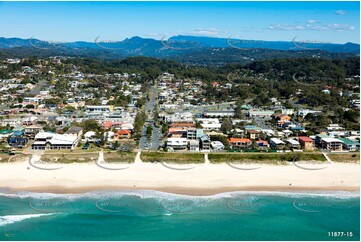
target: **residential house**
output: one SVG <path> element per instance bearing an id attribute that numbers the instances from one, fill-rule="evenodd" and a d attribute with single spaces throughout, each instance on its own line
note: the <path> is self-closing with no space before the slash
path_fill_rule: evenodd
<path id="1" fill-rule="evenodd" d="M 175 138 L 169 137 L 171 138 L 167 138 L 167 147 L 170 147 L 174 149 L 174 150 L 178 150 L 185 149 L 187 148 L 188 141 L 187 143 L 187 138 Z"/>
<path id="2" fill-rule="evenodd" d="M 203 112 L 203 116 L 206 117 L 233 117 L 235 115 L 235 111 L 233 110 L 207 110 Z"/>
<path id="3" fill-rule="evenodd" d="M 324 138 L 331 138 L 331 137 L 325 134 L 317 134 L 315 138 L 315 143 L 317 147 L 321 147 L 323 137 Z"/>
<path id="4" fill-rule="evenodd" d="M 301 136 L 299 137 L 298 138 L 298 139 L 302 149 L 307 151 L 311 151 L 314 150 L 314 145 L 315 141 L 310 138 L 306 136 Z"/>
<path id="5" fill-rule="evenodd" d="M 274 111 L 270 110 L 265 110 L 253 109 L 248 111 L 248 116 L 251 117 L 260 117 L 267 118 L 265 117 L 270 118 L 274 113 Z"/>
<path id="6" fill-rule="evenodd" d="M 3 141 L 7 140 L 11 135 L 14 131 L 12 130 L 0 130 L 0 139 Z"/>
<path id="7" fill-rule="evenodd" d="M 270 144 L 271 148 L 279 150 L 281 150 L 285 147 L 285 143 L 281 140 L 277 138 L 271 138 L 270 140 Z"/>
<path id="8" fill-rule="evenodd" d="M 343 149 L 345 150 L 352 151 L 356 151 L 360 150 L 360 143 L 358 142 L 353 141 L 349 139 L 343 138 L 339 138 L 339 139 L 343 144 Z"/>
<path id="9" fill-rule="evenodd" d="M 212 141 L 211 144 L 212 149 L 217 151 L 224 150 L 225 147 L 223 143 L 219 141 Z"/>
<path id="10" fill-rule="evenodd" d="M 313 110 L 307 109 L 302 109 L 297 111 L 297 116 L 302 116 L 303 118 L 307 116 L 307 114 L 311 114 L 318 115 L 322 114 L 322 111 Z"/>
<path id="11" fill-rule="evenodd" d="M 247 132 L 247 137 L 250 139 L 254 140 L 259 138 L 260 132 L 256 130 L 249 130 L 245 131 Z"/>
<path id="12" fill-rule="evenodd" d="M 268 141 L 264 140 L 260 140 L 256 141 L 256 143 L 257 144 L 259 149 L 267 149 L 269 148 L 269 144 Z"/>
<path id="13" fill-rule="evenodd" d="M 231 149 L 237 150 L 244 149 L 250 149 L 252 146 L 252 141 L 250 139 L 244 138 L 229 138 L 229 142 L 231 147 Z"/>
<path id="14" fill-rule="evenodd" d="M 75 126 L 71 126 L 65 133 L 65 135 L 72 136 L 77 138 L 77 141 L 80 140 L 83 134 L 83 128 Z"/>
<path id="15" fill-rule="evenodd" d="M 188 144 L 189 150 L 190 151 L 199 151 L 200 143 L 200 141 L 198 140 L 189 140 Z"/>
<path id="16" fill-rule="evenodd" d="M 176 127 L 179 128 L 195 128 L 195 124 L 190 122 L 173 122 L 175 123 L 171 123 L 169 126 L 169 127 L 176 128 Z"/>
<path id="17" fill-rule="evenodd" d="M 131 133 L 130 130 L 124 129 L 122 129 L 118 131 L 114 134 L 114 138 L 117 139 L 129 139 L 131 137 Z"/>
<path id="18" fill-rule="evenodd" d="M 345 129 L 338 124 L 329 124 L 329 126 L 327 128 L 328 131 L 338 131 L 343 130 Z"/>
<path id="19" fill-rule="evenodd" d="M 9 139 L 9 145 L 17 148 L 21 148 L 25 147 L 28 142 L 28 139 L 24 136 L 24 132 L 23 130 L 21 131 L 16 131 L 13 133 L 11 135 Z"/>
<path id="20" fill-rule="evenodd" d="M 300 147 L 300 142 L 294 139 L 290 138 L 291 139 L 287 139 L 287 143 L 289 144 L 292 149 L 299 149 Z"/>
<path id="21" fill-rule="evenodd" d="M 204 135 L 203 130 L 204 129 L 196 129 L 190 128 L 192 129 L 188 129 L 187 132 L 187 139 L 191 140 L 195 140 L 198 139 Z"/>
<path id="22" fill-rule="evenodd" d="M 200 140 L 200 147 L 202 151 L 210 151 L 211 145 L 210 147 L 211 143 L 210 139 L 208 135 L 205 135 L 201 137 Z"/>
<path id="23" fill-rule="evenodd" d="M 343 142 L 341 140 L 334 138 L 321 138 L 321 148 L 325 150 L 332 151 L 342 151 L 343 149 Z"/>
<path id="24" fill-rule="evenodd" d="M 24 133 L 26 137 L 30 139 L 34 139 L 36 134 L 40 132 L 43 128 L 42 126 L 36 125 L 32 125 L 30 126 L 26 126 L 24 130 Z"/>

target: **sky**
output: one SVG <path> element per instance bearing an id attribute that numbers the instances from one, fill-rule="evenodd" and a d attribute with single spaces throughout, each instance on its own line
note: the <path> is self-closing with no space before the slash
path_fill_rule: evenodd
<path id="1" fill-rule="evenodd" d="M 175 35 L 188 35 L 247 39 L 256 40 L 275 40 L 292 41 L 295 37 L 299 42 L 320 43 L 344 43 L 349 42 L 360 43 L 360 2 L 340 2 L 0 2 L 0 37 L 35 38 L 48 41 L 59 42 L 65 42 L 81 40 L 86 41 L 93 41 L 98 37 L 98 41 L 120 41 L 133 36 L 138 36 L 146 38 L 165 39 Z"/>

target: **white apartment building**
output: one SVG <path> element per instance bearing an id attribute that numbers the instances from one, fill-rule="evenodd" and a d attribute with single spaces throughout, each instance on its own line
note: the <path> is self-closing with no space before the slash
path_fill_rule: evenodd
<path id="1" fill-rule="evenodd" d="M 35 140 L 33 144 L 32 145 L 32 149 L 39 150 L 60 149 L 72 149 L 76 147 L 78 139 L 78 137 L 73 135 L 59 134 L 47 132 L 39 132 L 39 133 L 35 135 Z"/>

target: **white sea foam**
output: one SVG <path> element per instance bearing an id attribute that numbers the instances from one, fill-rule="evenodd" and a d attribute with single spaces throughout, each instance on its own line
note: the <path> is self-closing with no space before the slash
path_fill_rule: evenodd
<path id="1" fill-rule="evenodd" d="M 293 192 L 273 191 L 237 191 L 221 193 L 207 196 L 196 196 L 176 194 L 150 190 L 139 190 L 135 191 L 121 190 L 123 191 L 116 190 L 114 191 L 94 191 L 78 194 L 63 194 L 45 193 L 23 192 L 18 192 L 14 193 L 8 192 L 0 192 L 0 197 L 22 198 L 45 199 L 65 199 L 70 201 L 80 199 L 108 199 L 127 196 L 134 196 L 140 199 L 154 199 L 162 201 L 167 200 L 176 200 L 180 199 L 191 200 L 215 200 L 225 198 L 231 198 L 249 196 L 279 196 L 296 198 L 307 197 L 319 197 L 343 199 L 348 199 L 359 198 L 360 194 L 355 192 L 339 191 L 297 191 Z"/>
<path id="2" fill-rule="evenodd" d="M 35 214 L 17 215 L 12 215 L 0 216 L 0 226 L 4 226 L 5 225 L 14 223 L 22 221 L 26 219 L 35 218 L 45 216 L 53 215 L 53 213 L 49 213 L 47 214 Z"/>

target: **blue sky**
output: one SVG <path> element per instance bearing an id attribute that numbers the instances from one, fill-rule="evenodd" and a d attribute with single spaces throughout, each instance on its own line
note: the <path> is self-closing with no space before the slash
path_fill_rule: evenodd
<path id="1" fill-rule="evenodd" d="M 127 37 L 138 36 L 159 39 L 181 34 L 217 37 L 228 37 L 261 40 L 281 40 L 290 41 L 297 36 L 297 41 L 342 43 L 351 42 L 360 43 L 360 28 L 359 24 L 360 6 L 359 2 L 0 2 L 0 37 L 36 38 L 49 41 L 72 41 L 79 40 L 92 41 L 100 35 L 99 41 L 119 41 Z"/>

